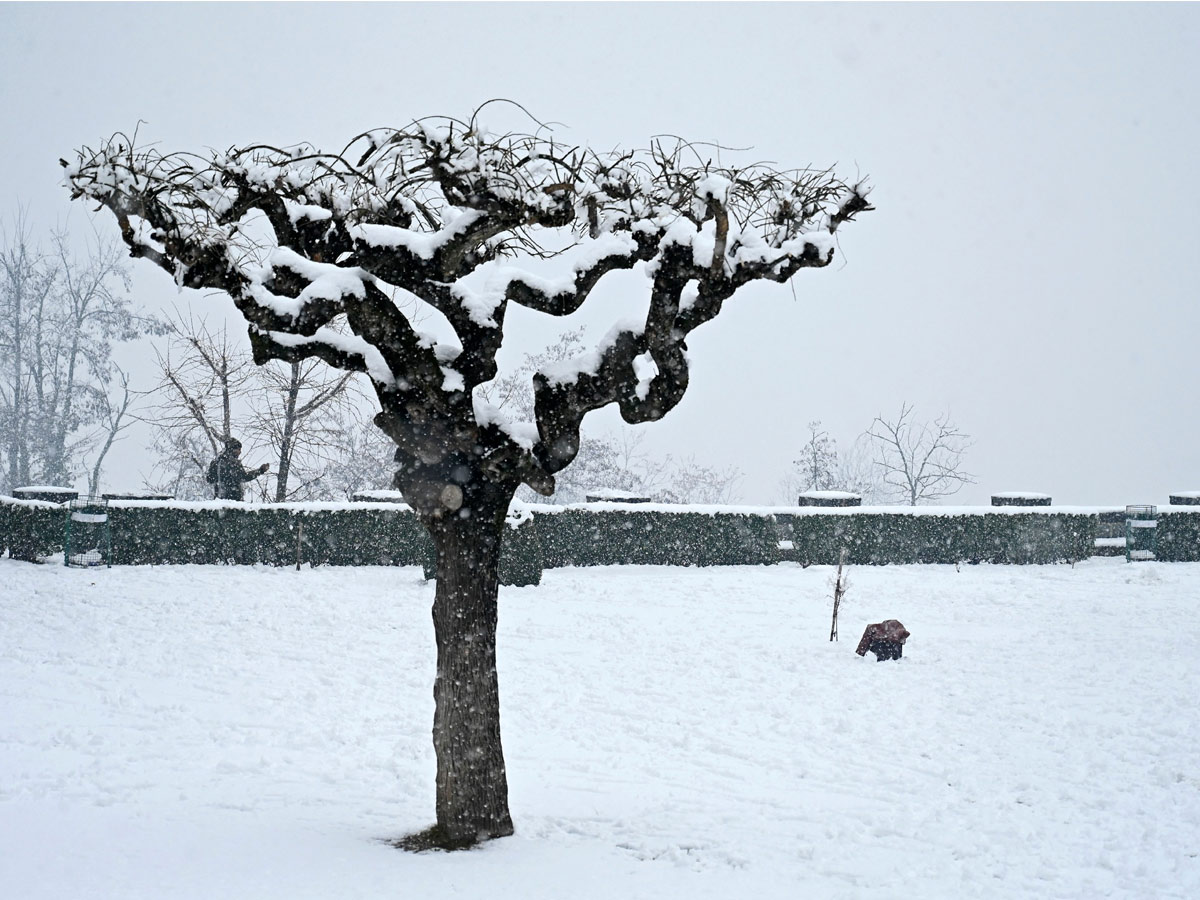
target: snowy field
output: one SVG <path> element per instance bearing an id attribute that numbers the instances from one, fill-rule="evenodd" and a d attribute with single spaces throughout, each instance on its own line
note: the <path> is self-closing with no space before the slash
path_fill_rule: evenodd
<path id="1" fill-rule="evenodd" d="M 549 570 L 538 588 L 502 588 L 499 647 L 504 735 L 517 835 L 469 853 L 406 855 L 383 842 L 431 824 L 433 811 L 431 587 L 416 569 L 281 569 L 178 567 L 71 570 L 0 560 L 0 895 L 5 898 L 203 900 L 490 897 L 499 900 L 602 898 L 1195 898 L 1200 892 L 1200 565 L 1095 560 L 1072 566 L 853 568 L 838 643 L 828 642 L 831 569 L 814 567 L 681 569 L 642 567 Z M 913 634 L 902 662 L 880 663 L 852 652 L 865 623 L 899 617 Z"/>

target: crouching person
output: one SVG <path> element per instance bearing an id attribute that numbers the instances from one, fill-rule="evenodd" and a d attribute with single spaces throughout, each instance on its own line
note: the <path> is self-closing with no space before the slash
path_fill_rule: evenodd
<path id="1" fill-rule="evenodd" d="M 855 651 L 858 655 L 863 656 L 868 652 L 874 653 L 878 661 L 894 659 L 898 660 L 902 657 L 903 646 L 910 634 L 898 620 L 891 619 L 868 625 Z"/>

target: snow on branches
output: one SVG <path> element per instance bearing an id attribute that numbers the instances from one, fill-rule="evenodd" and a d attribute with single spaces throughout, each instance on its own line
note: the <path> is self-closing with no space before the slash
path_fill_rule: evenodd
<path id="1" fill-rule="evenodd" d="M 256 360 L 317 357 L 334 366 L 369 374 L 384 409 L 377 421 L 414 466 L 436 466 L 468 456 L 493 480 L 553 491 L 553 474 L 571 462 L 578 450 L 580 421 L 587 412 L 615 401 L 629 423 L 658 419 L 678 402 L 688 384 L 684 342 L 689 332 L 718 314 L 725 299 L 751 280 L 785 281 L 801 269 L 829 265 L 838 226 L 870 208 L 865 184 L 845 184 L 830 170 L 778 170 L 760 163 L 739 168 L 712 164 L 703 146 L 659 138 L 646 150 L 603 153 L 562 144 L 541 127 L 536 134 L 491 134 L 473 119 L 424 118 L 403 129 L 378 129 L 358 135 L 337 153 L 259 144 L 208 155 L 164 154 L 120 134 L 62 164 L 73 197 L 93 200 L 113 212 L 132 255 L 155 262 L 185 287 L 226 291 L 248 321 Z M 558 317 L 576 311 L 605 274 L 644 265 L 652 300 L 646 320 L 616 330 L 566 377 L 535 375 L 536 442 L 475 401 L 474 390 L 494 378 L 508 304 L 515 303 Z M 444 314 L 458 341 L 442 345 L 420 332 L 395 296 L 409 293 Z M 555 281 L 534 276 L 530 265 L 565 248 L 571 252 L 572 276 Z"/>

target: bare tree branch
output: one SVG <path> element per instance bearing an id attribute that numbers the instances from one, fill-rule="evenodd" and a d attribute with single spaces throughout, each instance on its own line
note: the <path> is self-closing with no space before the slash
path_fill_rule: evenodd
<path id="1" fill-rule="evenodd" d="M 962 456 L 971 445 L 970 438 L 951 422 L 948 412 L 929 422 L 913 421 L 913 405 L 904 403 L 895 419 L 876 418 L 867 433 L 876 443 L 876 465 L 882 473 L 882 479 L 910 505 L 942 499 L 955 493 L 965 484 L 974 483 L 974 478 L 962 468 Z"/>

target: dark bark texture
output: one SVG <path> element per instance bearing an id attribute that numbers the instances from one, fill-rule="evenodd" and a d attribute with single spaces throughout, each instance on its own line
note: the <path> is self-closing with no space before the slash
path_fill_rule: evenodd
<path id="1" fill-rule="evenodd" d="M 433 735 L 437 762 L 437 823 L 451 844 L 462 845 L 513 833 L 513 825 L 509 812 L 507 780 L 501 742 L 499 695 L 496 662 L 498 571 L 501 532 L 510 499 L 495 491 L 488 491 L 489 496 L 467 497 L 467 504 L 428 523 L 437 551 L 437 579 L 433 615 L 438 651 Z"/>

